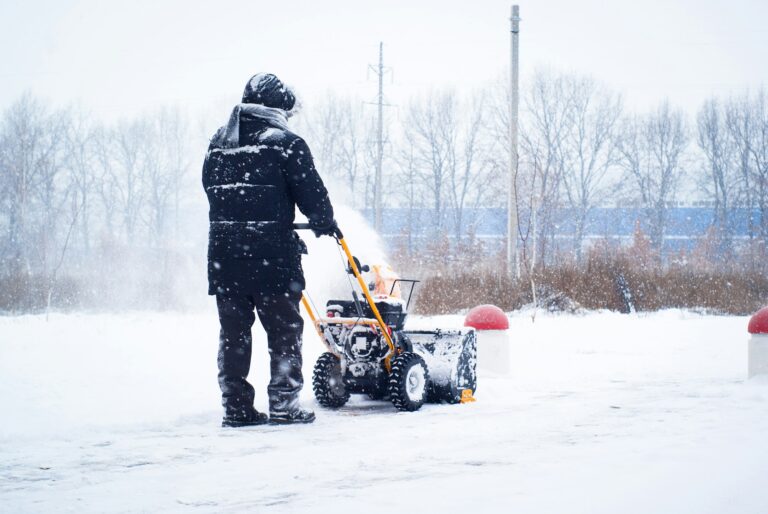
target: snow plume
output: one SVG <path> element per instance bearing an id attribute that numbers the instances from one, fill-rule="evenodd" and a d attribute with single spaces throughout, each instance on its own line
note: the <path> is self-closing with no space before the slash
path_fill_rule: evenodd
<path id="1" fill-rule="evenodd" d="M 323 310 L 328 299 L 351 299 L 350 282 L 356 280 L 345 272 L 346 259 L 340 246 L 330 237 L 316 238 L 310 231 L 301 231 L 300 234 L 307 244 L 309 253 L 302 259 L 307 286 L 307 292 L 317 307 Z M 335 218 L 352 253 L 364 264 L 370 265 L 387 262 L 383 242 L 380 237 L 365 219 L 360 212 L 348 205 L 345 201 L 351 194 L 347 187 L 328 178 L 324 177 L 334 208 Z"/>

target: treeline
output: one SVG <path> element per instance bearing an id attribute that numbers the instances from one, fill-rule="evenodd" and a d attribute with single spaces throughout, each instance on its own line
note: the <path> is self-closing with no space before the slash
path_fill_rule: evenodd
<path id="1" fill-rule="evenodd" d="M 187 265 L 188 259 L 181 250 L 182 226 L 189 213 L 184 207 L 190 188 L 191 143 L 188 122 L 177 110 L 169 109 L 113 124 L 105 124 L 88 116 L 78 109 L 53 109 L 27 93 L 7 109 L 0 120 L 0 279 L 0 311 L 35 311 L 53 304 L 60 306 L 128 306 L 160 308 L 174 303 L 175 287 L 179 279 L 178 267 Z"/>
<path id="2" fill-rule="evenodd" d="M 522 91 L 519 162 L 515 180 L 518 200 L 520 259 L 525 268 L 552 265 L 567 259 L 582 263 L 589 212 L 597 206 L 641 207 L 651 244 L 661 263 L 670 207 L 683 200 L 709 206 L 716 212 L 706 243 L 714 259 L 728 264 L 742 250 L 752 254 L 768 241 L 768 99 L 764 90 L 728 97 L 707 99 L 693 118 L 666 101 L 645 113 L 627 110 L 620 94 L 588 77 L 539 70 Z M 413 244 L 412 236 L 428 234 L 433 241 L 448 236 L 450 253 L 472 243 L 477 220 L 473 218 L 474 207 L 506 207 L 509 160 L 509 93 L 503 85 L 492 85 L 468 95 L 438 89 L 387 111 L 384 183 L 381 193 L 384 206 L 406 209 L 409 214 L 403 236 L 405 258 L 420 257 L 426 250 Z M 320 169 L 346 183 L 352 190 L 351 200 L 359 208 L 372 208 L 375 193 L 373 178 L 376 136 L 373 110 L 358 99 L 329 97 L 301 116 L 300 124 L 315 150 Z M 736 207 L 750 211 L 747 241 L 734 241 L 735 227 L 731 214 Z M 567 242 L 556 238 L 557 213 L 570 212 L 575 229 Z M 431 209 L 428 219 L 416 218 L 416 207 Z"/>
<path id="3" fill-rule="evenodd" d="M 665 101 L 643 113 L 626 108 L 621 94 L 588 77 L 539 70 L 525 85 L 521 95 L 519 163 L 515 178 L 518 208 L 519 269 L 507 274 L 504 241 L 483 241 L 476 238 L 479 207 L 505 208 L 509 169 L 509 90 L 502 84 L 492 84 L 469 95 L 438 89 L 388 110 L 382 203 L 408 213 L 397 247 L 392 249 L 399 271 L 423 279 L 415 308 L 422 313 L 452 312 L 490 301 L 510 310 L 527 304 L 554 309 L 607 308 L 626 311 L 678 307 L 701 307 L 724 313 L 749 313 L 768 301 L 768 107 L 766 90 L 707 99 L 693 115 Z M 305 114 L 302 124 L 321 168 L 349 186 L 355 206 L 369 209 L 374 205 L 375 113 L 359 99 L 330 97 Z M 644 230 L 637 229 L 633 240 L 587 239 L 589 214 L 596 206 L 640 208 Z M 666 243 L 670 210 L 682 202 L 709 207 L 713 213 L 712 226 L 684 251 L 672 251 Z M 747 212 L 747 227 L 736 227 L 735 211 Z M 570 236 L 563 239 L 557 225 L 574 226 Z M 566 211 L 571 219 L 558 218 Z"/>
<path id="4" fill-rule="evenodd" d="M 541 71 L 527 80 L 522 94 L 519 161 L 515 182 L 518 201 L 521 280 L 535 283 L 548 270 L 575 268 L 586 273 L 597 249 L 606 263 L 623 259 L 619 242 L 606 240 L 596 249 L 585 244 L 589 212 L 597 206 L 632 206 L 644 209 L 649 260 L 641 264 L 655 273 L 679 266 L 711 272 L 760 273 L 768 269 L 768 98 L 764 90 L 706 101 L 693 117 L 665 102 L 645 113 L 630 112 L 619 94 L 588 77 Z M 0 114 L 0 311 L 25 312 L 55 307 L 178 307 L 205 296 L 204 255 L 207 205 L 198 179 L 208 136 L 227 119 L 227 112 L 200 129 L 177 109 L 165 109 L 108 124 L 75 108 L 56 109 L 26 94 Z M 503 240 L 492 246 L 476 239 L 479 207 L 505 208 L 509 169 L 509 94 L 503 85 L 492 84 L 466 95 L 450 90 L 434 90 L 386 109 L 382 190 L 375 191 L 374 175 L 377 137 L 374 111 L 359 98 L 332 96 L 310 103 L 290 123 L 311 145 L 320 174 L 352 191 L 333 200 L 370 210 L 378 193 L 384 207 L 396 207 L 407 213 L 398 248 L 388 248 L 401 270 L 426 277 L 439 271 L 487 272 L 491 278 L 504 272 Z M 693 253 L 671 257 L 663 251 L 669 208 L 681 200 L 696 200 L 711 206 L 717 216 Z M 565 210 L 572 213 L 574 230 L 568 239 L 556 238 L 557 215 Z M 735 208 L 750 212 L 746 239 L 735 238 Z"/>

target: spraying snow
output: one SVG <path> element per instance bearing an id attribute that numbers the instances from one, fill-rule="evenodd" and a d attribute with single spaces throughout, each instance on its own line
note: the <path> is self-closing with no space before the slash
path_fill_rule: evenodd
<path id="1" fill-rule="evenodd" d="M 330 299 L 346 298 L 350 296 L 350 276 L 345 271 L 347 264 L 339 245 L 330 237 L 317 238 L 309 231 L 300 231 L 301 238 L 307 243 L 309 253 L 303 257 L 302 263 L 305 273 L 308 294 L 318 307 L 325 306 L 325 302 Z M 354 255 L 360 259 L 362 263 L 371 264 L 386 263 L 387 259 L 382 240 L 359 211 L 345 204 L 343 200 L 351 194 L 345 186 L 329 179 L 323 178 L 335 210 L 335 217 Z M 305 220 L 297 218 L 297 223 Z"/>

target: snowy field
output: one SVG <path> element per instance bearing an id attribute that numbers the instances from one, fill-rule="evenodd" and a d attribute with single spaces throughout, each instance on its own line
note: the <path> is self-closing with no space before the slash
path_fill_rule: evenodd
<path id="1" fill-rule="evenodd" d="M 0 317 L 0 512 L 187 512 L 620 513 L 768 513 L 768 382 L 746 380 L 747 318 L 707 316 L 676 311 L 630 316 L 607 313 L 576 315 L 539 315 L 533 325 L 528 314 L 512 314 L 512 372 L 504 377 L 481 371 L 476 404 L 426 406 L 417 413 L 397 413 L 389 403 L 355 400 L 336 413 L 315 406 L 309 386 L 304 391 L 305 403 L 316 408 L 318 421 L 308 426 L 221 429 L 215 366 L 217 327 L 214 311 L 201 314 L 52 315 L 48 322 L 40 316 Z M 266 406 L 266 347 L 260 334 L 253 359 L 258 409 Z M 310 330 L 305 335 L 305 378 L 322 348 Z M 412 320 L 411 328 L 461 325 L 462 316 Z"/>

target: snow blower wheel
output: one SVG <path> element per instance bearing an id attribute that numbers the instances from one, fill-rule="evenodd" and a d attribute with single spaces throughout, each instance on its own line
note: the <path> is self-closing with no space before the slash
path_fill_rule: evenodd
<path id="1" fill-rule="evenodd" d="M 429 375 L 426 363 L 417 353 L 405 352 L 392 359 L 389 381 L 389 393 L 391 401 L 399 411 L 415 411 L 421 408 L 426 398 Z"/>
<path id="2" fill-rule="evenodd" d="M 331 408 L 339 408 L 346 404 L 350 397 L 349 393 L 346 389 L 343 379 L 340 360 L 333 353 L 326 352 L 319 357 L 315 365 L 313 373 L 313 390 L 318 403 L 324 407 Z"/>

